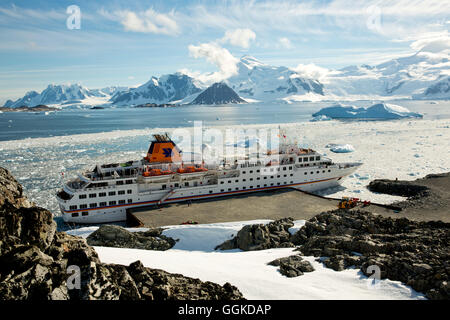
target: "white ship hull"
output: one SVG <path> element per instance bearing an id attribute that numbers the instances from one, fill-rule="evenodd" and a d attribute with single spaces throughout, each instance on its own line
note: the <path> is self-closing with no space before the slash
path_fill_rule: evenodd
<path id="1" fill-rule="evenodd" d="M 273 173 L 262 174 L 263 170 L 269 169 L 263 166 L 241 169 L 238 176 L 230 177 L 220 177 L 215 184 L 199 185 L 186 187 L 182 186 L 175 187 L 167 185 L 168 189 L 158 190 L 141 190 L 148 185 L 144 183 L 136 183 L 119 187 L 106 187 L 96 190 L 96 194 L 104 190 L 107 195 L 110 190 L 122 190 L 126 193 L 121 197 L 105 195 L 100 203 L 107 204 L 93 208 L 86 208 L 80 209 L 80 204 L 74 204 L 78 209 L 70 210 L 64 201 L 60 201 L 61 211 L 65 222 L 84 224 L 106 223 L 126 220 L 127 209 L 157 205 L 163 203 L 170 203 L 201 199 L 215 198 L 283 188 L 292 188 L 310 192 L 337 186 L 341 183 L 344 178 L 356 170 L 359 164 L 343 164 L 339 165 L 309 167 L 299 168 L 291 165 L 279 166 L 280 170 Z M 126 203 L 110 205 L 112 199 L 125 199 Z M 71 200 L 70 203 L 86 203 L 86 201 L 78 200 Z M 201 181 L 203 175 L 196 177 L 189 177 Z M 97 203 L 101 200 L 96 198 Z M 278 167 L 274 167 L 276 171 Z"/>

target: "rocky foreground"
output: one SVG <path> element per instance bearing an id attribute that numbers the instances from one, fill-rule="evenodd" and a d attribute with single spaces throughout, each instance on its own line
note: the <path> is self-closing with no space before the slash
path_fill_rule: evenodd
<path id="1" fill-rule="evenodd" d="M 380 278 L 400 281 L 418 291 L 424 293 L 429 299 L 450 299 L 449 277 L 450 273 L 450 224 L 438 221 L 422 222 L 411 221 L 405 218 L 397 219 L 375 215 L 369 212 L 357 210 L 335 210 L 321 213 L 306 222 L 305 226 L 292 235 L 288 231 L 294 225 L 291 218 L 275 221 L 266 225 L 261 224 L 244 226 L 234 238 L 217 247 L 222 250 L 237 248 L 244 250 L 260 250 L 264 249 L 297 246 L 302 255 L 316 257 L 328 267 L 340 271 L 352 266 L 359 267 L 363 273 L 370 277 L 373 273 L 373 265 L 381 269 Z M 280 272 L 289 277 L 299 276 L 306 272 L 312 272 L 314 268 L 297 256 L 292 256 L 268 263 L 280 267 Z"/>
<path id="2" fill-rule="evenodd" d="M 157 250 L 162 251 L 170 249 L 176 244 L 176 240 L 173 239 L 162 234 L 163 230 L 162 228 L 156 228 L 145 231 L 131 232 L 121 227 L 113 225 L 102 225 L 94 232 L 87 237 L 87 243 L 92 246 L 100 246 L 122 248 L 129 248 L 149 250 Z"/>
<path id="3" fill-rule="evenodd" d="M 68 299 L 85 300 L 99 299 L 116 300 L 202 299 L 244 299 L 238 289 L 228 283 L 222 286 L 211 282 L 204 282 L 178 274 L 172 274 L 161 270 L 145 268 L 139 260 L 127 266 L 101 263 L 96 252 L 84 239 L 56 231 L 56 225 L 50 212 L 32 204 L 24 197 L 22 188 L 6 169 L 0 168 L 0 300 L 64 300 Z"/>

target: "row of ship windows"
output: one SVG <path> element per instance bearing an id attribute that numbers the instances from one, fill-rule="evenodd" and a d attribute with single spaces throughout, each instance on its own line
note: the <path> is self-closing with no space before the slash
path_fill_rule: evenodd
<path id="1" fill-rule="evenodd" d="M 220 184 L 224 184 L 225 182 L 226 181 L 221 181 Z M 228 180 L 227 183 L 232 183 L 232 181 L 230 180 Z M 249 178 L 249 181 L 253 181 L 253 178 Z M 239 181 L 238 179 L 233 182 L 238 183 Z M 282 175 L 277 175 L 277 178 L 280 178 L 281 176 Z M 264 176 L 263 179 L 267 179 L 267 176 Z M 256 180 L 260 180 L 260 177 L 257 177 Z M 323 170 L 322 173 L 325 173 L 326 171 L 327 170 Z M 271 179 L 275 178 L 273 177 L 275 176 L 270 176 Z M 247 179 L 242 179 L 243 182 L 247 181 L 245 180 Z M 318 174 L 321 172 L 319 171 L 315 172 Z M 303 173 L 306 175 L 309 173 L 307 172 Z M 313 170 L 312 172 L 311 170 L 311 174 L 314 174 Z M 286 173 L 283 177 L 287 177 Z M 328 172 L 331 172 L 331 170 L 328 170 Z M 293 176 L 293 174 L 288 175 L 291 176 Z"/>
<path id="2" fill-rule="evenodd" d="M 107 206 L 107 205 L 111 206 L 119 204 L 119 205 L 127 203 L 131 203 L 133 202 L 132 199 L 127 199 L 129 200 L 120 200 L 117 202 L 118 201 L 100 202 L 99 204 L 95 203 L 91 203 L 89 204 L 89 208 L 94 208 Z M 79 209 L 86 209 L 88 208 L 88 204 L 81 204 L 79 207 Z M 68 208 L 71 210 L 77 210 L 78 208 L 78 206 L 76 205 L 72 205 Z"/>
<path id="3" fill-rule="evenodd" d="M 315 172 L 318 174 L 321 172 L 319 170 Z M 304 172 L 304 175 L 307 175 L 308 173 L 308 172 Z M 323 170 L 322 173 L 325 173 L 326 171 L 327 170 Z M 314 171 L 312 171 L 309 173 L 314 174 Z M 331 172 L 330 168 L 329 170 L 328 168 L 328 172 Z"/>
<path id="4" fill-rule="evenodd" d="M 318 161 L 320 160 L 320 156 L 315 156 L 317 157 L 312 156 L 310 158 L 309 156 L 309 161 Z M 308 162 L 308 157 L 299 157 L 298 160 L 298 162 Z"/>
<path id="5" fill-rule="evenodd" d="M 87 189 L 96 188 L 107 187 L 108 185 L 108 183 L 106 182 L 102 182 L 100 183 L 91 183 L 86 187 Z M 120 181 L 116 181 L 116 185 L 132 184 L 135 182 L 132 180 L 124 180 L 126 181 L 121 180 Z"/>
<path id="6" fill-rule="evenodd" d="M 79 199 L 86 199 L 88 195 L 89 197 L 90 198 L 96 198 L 97 196 L 97 194 L 95 193 L 91 193 L 89 194 L 81 194 L 79 195 Z M 106 197 L 107 195 L 107 193 L 105 192 L 101 192 L 99 193 L 98 193 L 98 197 Z M 115 196 L 116 194 L 116 191 L 112 191 L 108 192 L 108 196 Z M 123 195 L 125 194 L 125 190 L 121 190 L 117 192 L 118 195 Z M 127 195 L 128 194 L 132 194 L 132 190 L 126 190 Z"/>
<path id="7" fill-rule="evenodd" d="M 79 215 L 79 213 L 77 212 L 73 213 L 72 212 L 72 217 L 78 217 Z M 88 216 L 88 212 L 81 212 L 82 216 Z"/>
<path id="8" fill-rule="evenodd" d="M 289 183 L 287 182 L 282 183 L 278 182 L 276 185 L 278 186 L 282 185 L 286 185 Z M 260 185 L 256 185 L 256 188 L 260 188 L 262 186 Z M 249 186 L 249 189 L 253 189 L 255 187 L 253 186 Z M 238 187 L 235 188 L 236 192 L 237 191 L 241 189 Z M 242 190 L 246 190 L 248 188 L 246 187 L 242 187 Z M 274 186 L 275 184 L 276 183 L 270 183 L 270 186 Z M 268 184 L 264 184 L 263 187 L 267 187 L 269 186 Z M 232 191 L 233 188 L 228 188 L 228 191 Z M 222 189 L 219 191 L 224 192 L 225 192 L 225 189 Z M 291 181 L 289 182 L 292 184 L 295 182 Z M 210 190 L 209 193 L 211 193 L 214 191 Z"/>
<path id="9" fill-rule="evenodd" d="M 256 180 L 260 180 L 262 178 L 260 177 L 256 177 Z M 234 183 L 238 183 L 239 181 L 237 178 L 234 182 Z M 224 181 L 220 181 L 220 184 L 224 184 L 226 182 Z M 263 179 L 267 179 L 268 178 L 267 176 L 263 176 Z M 254 180 L 253 178 L 249 178 L 249 181 L 253 181 Z M 242 182 L 246 182 L 247 181 L 246 179 L 242 179 Z M 232 180 L 228 180 L 227 183 L 232 183 Z M 277 175 L 277 178 L 280 178 L 281 176 L 282 175 Z M 273 179 L 274 177 L 275 176 L 270 176 L 270 179 Z M 287 177 L 287 174 L 284 174 L 283 177 Z M 293 176 L 293 174 L 288 175 L 291 176 Z"/>
<path id="10" fill-rule="evenodd" d="M 291 171 L 293 167 L 291 166 L 287 167 L 287 166 L 281 168 L 283 169 L 281 170 L 286 171 L 288 167 L 289 171 L 290 169 Z M 274 168 L 270 168 L 270 170 L 268 169 L 263 169 L 263 172 L 268 172 L 268 170 L 271 172 L 275 171 L 274 170 Z M 277 166 L 276 171 L 280 171 L 280 167 L 278 167 Z M 257 168 L 256 173 L 260 173 L 260 169 L 258 169 Z M 252 174 L 253 172 L 253 170 L 250 170 L 249 173 Z M 246 171 L 242 171 L 242 174 L 246 174 Z"/>

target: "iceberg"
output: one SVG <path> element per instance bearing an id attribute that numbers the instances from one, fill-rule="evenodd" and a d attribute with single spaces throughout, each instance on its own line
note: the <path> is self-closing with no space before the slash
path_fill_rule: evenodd
<path id="1" fill-rule="evenodd" d="M 332 152 L 337 153 L 347 153 L 355 151 L 354 147 L 350 144 L 333 144 L 328 146 Z"/>
<path id="2" fill-rule="evenodd" d="M 324 121 L 329 121 L 333 119 L 325 115 L 318 115 L 320 116 L 315 116 L 314 118 L 310 120 L 311 122 Z"/>
<path id="3" fill-rule="evenodd" d="M 323 116 L 335 119 L 352 119 L 375 120 L 389 120 L 407 118 L 423 118 L 422 114 L 412 112 L 404 107 L 387 103 L 377 103 L 368 108 L 358 107 L 351 105 L 347 105 L 337 104 L 333 106 L 324 108 L 312 115 L 316 118 Z"/>

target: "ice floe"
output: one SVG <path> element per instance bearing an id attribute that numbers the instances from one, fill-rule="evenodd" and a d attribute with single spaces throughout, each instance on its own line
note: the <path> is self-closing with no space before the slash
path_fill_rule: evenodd
<path id="1" fill-rule="evenodd" d="M 339 103 L 330 107 L 324 108 L 312 115 L 316 118 L 323 116 L 334 119 L 358 119 L 371 120 L 375 119 L 380 120 L 389 120 L 405 118 L 423 118 L 421 114 L 413 112 L 404 107 L 393 104 L 385 103 L 380 103 L 374 104 L 368 108 L 358 107 L 350 105 L 343 105 Z"/>
<path id="2" fill-rule="evenodd" d="M 355 150 L 355 148 L 350 144 L 328 144 L 326 147 L 330 148 L 330 152 L 331 151 L 335 153 L 347 153 L 354 152 Z"/>

